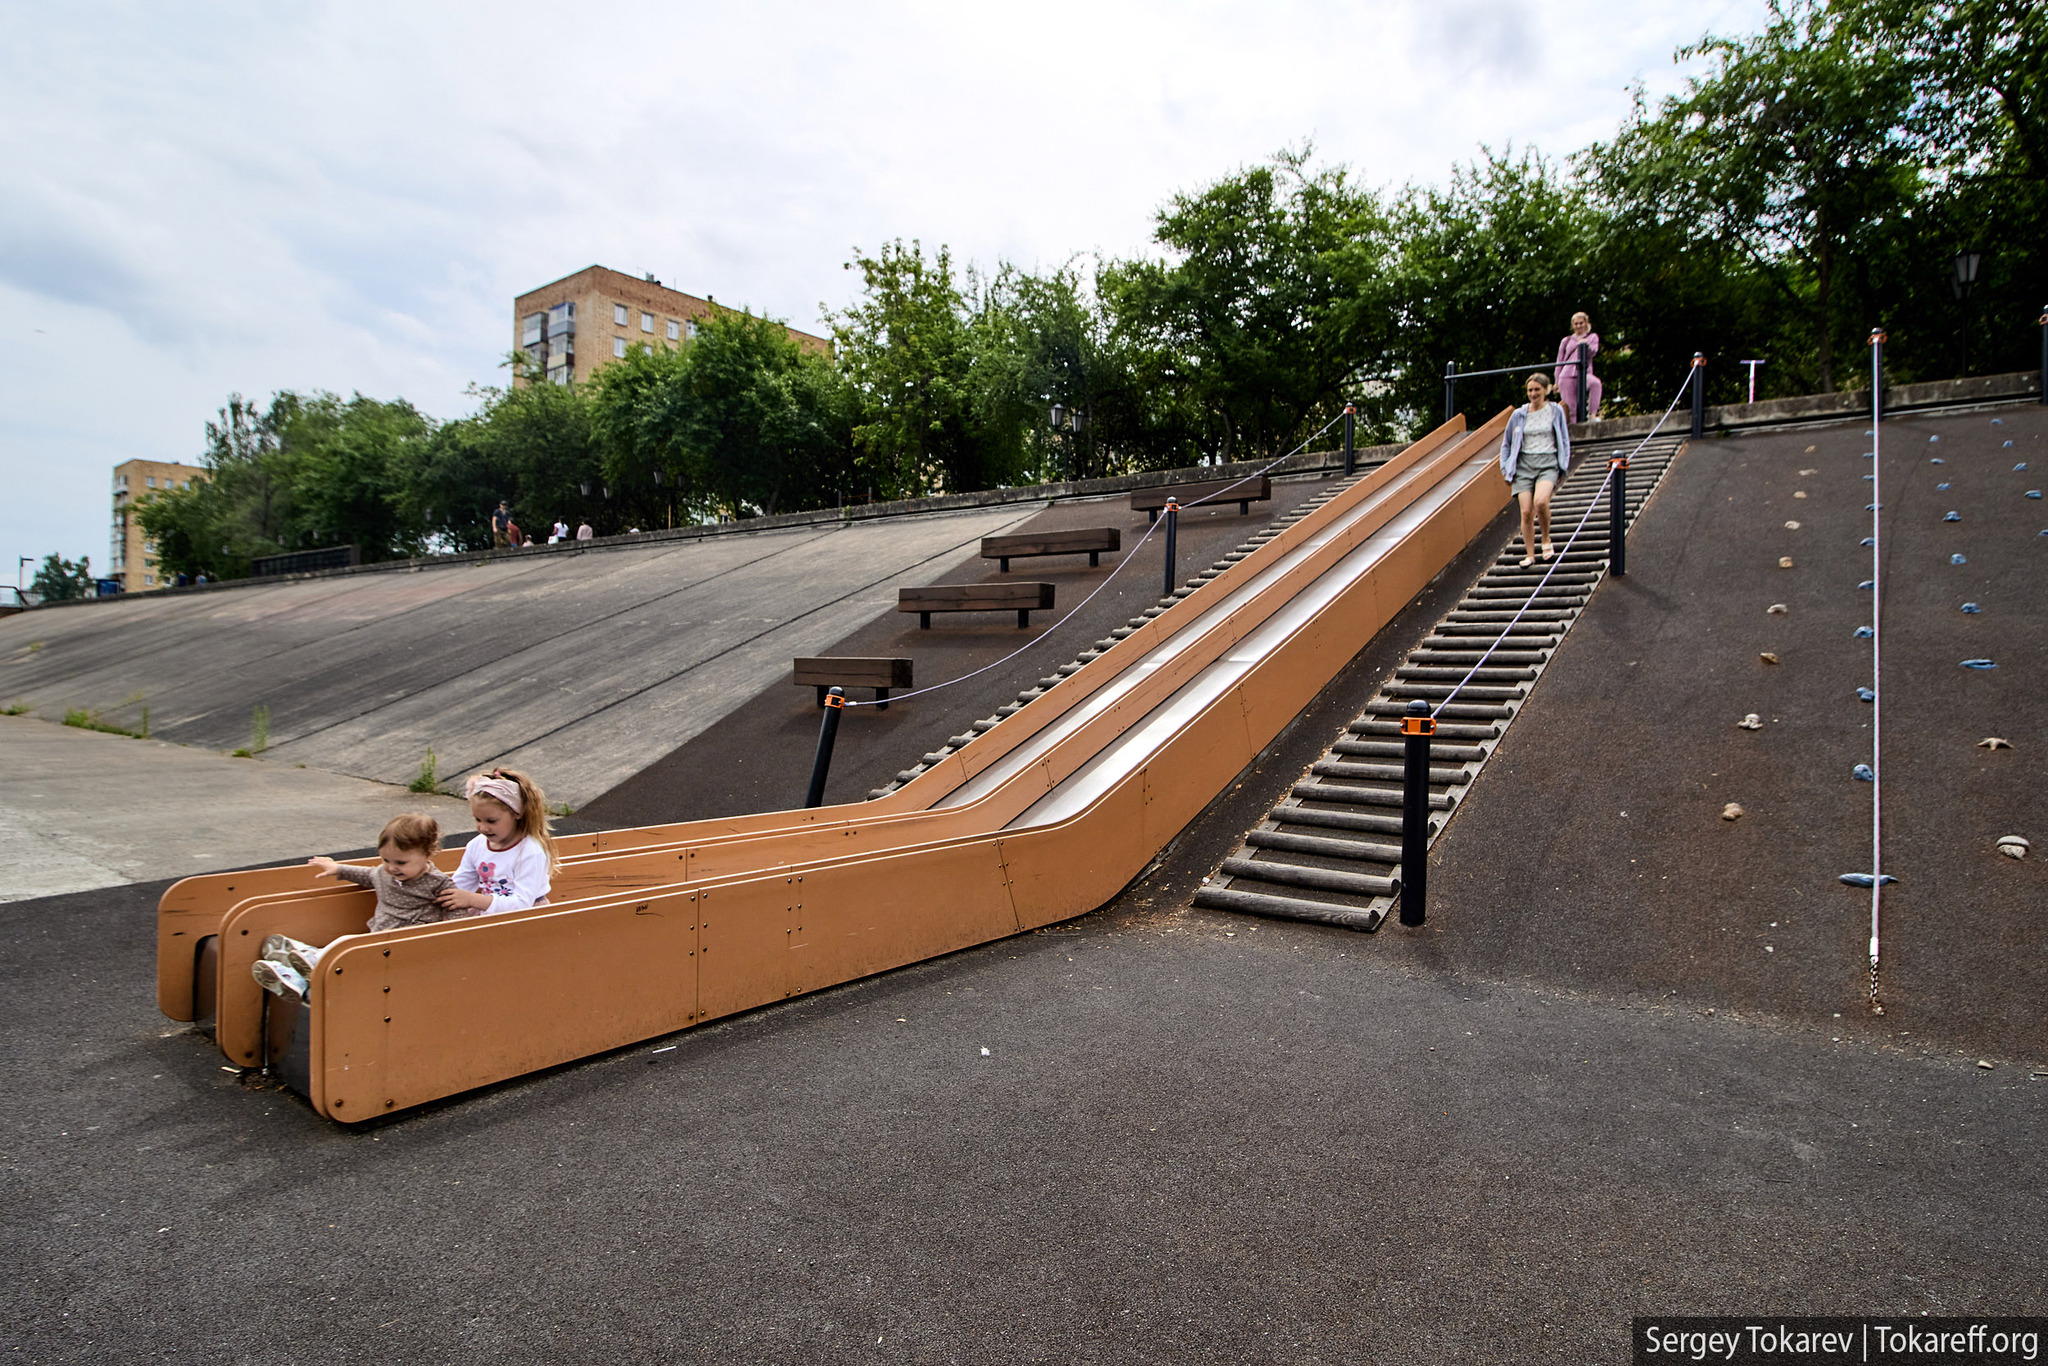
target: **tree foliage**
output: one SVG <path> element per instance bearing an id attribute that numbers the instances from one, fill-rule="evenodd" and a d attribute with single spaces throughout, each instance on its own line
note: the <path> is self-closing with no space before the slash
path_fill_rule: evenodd
<path id="1" fill-rule="evenodd" d="M 244 574 L 255 555 L 354 542 L 368 559 L 489 544 L 488 513 L 503 498 L 528 530 L 587 520 L 601 533 L 1037 481 L 1281 454 L 1316 435 L 1347 399 L 1360 405 L 1363 439 L 1396 439 L 1436 425 L 1444 370 L 1548 364 L 1574 310 L 1594 316 L 1609 414 L 1661 409 L 1702 351 L 1716 400 L 1741 392 L 1740 357 L 1764 358 L 1763 394 L 1800 393 L 1856 380 L 1867 328 L 1885 326 L 1894 380 L 2032 365 L 2048 278 L 2048 9 L 2034 0 L 1777 0 L 1759 32 L 1707 37 L 1678 54 L 1704 66 L 1675 96 L 1636 104 L 1613 136 L 1560 163 L 1531 148 L 1486 149 L 1439 185 L 1378 188 L 1304 144 L 1175 195 L 1155 215 L 1153 253 L 1039 269 L 965 266 L 914 239 L 852 254 L 857 297 L 830 315 L 832 355 L 800 349 L 776 320 L 723 310 L 680 349 L 638 347 L 585 383 L 476 389 L 471 414 L 437 423 L 403 401 L 281 392 L 265 407 L 234 397 L 206 433 L 208 480 L 153 497 L 139 513 L 167 573 Z M 1480 414 L 1519 397 L 1512 380 L 1461 385 L 1461 407 Z M 1982 253 L 1982 275 L 1968 300 L 1953 285 L 1959 252 Z M 1054 430 L 1054 404 L 1081 425 Z"/>
<path id="2" fill-rule="evenodd" d="M 54 552 L 46 556 L 33 578 L 29 590 L 47 601 L 60 601 L 93 596 L 96 591 L 96 581 L 90 571 L 88 559 L 67 560 Z"/>

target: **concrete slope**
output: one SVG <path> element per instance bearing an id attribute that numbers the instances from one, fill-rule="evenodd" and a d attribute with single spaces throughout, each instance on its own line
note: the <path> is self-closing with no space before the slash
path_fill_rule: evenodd
<path id="1" fill-rule="evenodd" d="M 431 746 L 444 776 L 499 762 L 533 767 L 553 797 L 577 806 L 711 725 L 787 670 L 791 657 L 819 651 L 891 607 L 897 587 L 935 581 L 977 555 L 979 538 L 1027 521 L 1039 504 L 790 529 L 390 574 L 351 576 L 24 614 L 0 622 L 0 699 L 28 703 L 47 721 L 80 707 L 133 727 L 147 704 L 153 737 L 221 750 L 249 745 L 254 708 L 269 708 L 269 759 L 390 782 L 409 781 Z"/>

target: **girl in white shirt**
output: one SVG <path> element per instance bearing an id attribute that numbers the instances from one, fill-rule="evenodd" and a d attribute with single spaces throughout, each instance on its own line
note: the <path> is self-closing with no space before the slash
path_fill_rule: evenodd
<path id="1" fill-rule="evenodd" d="M 547 901 L 558 861 L 549 830 L 544 793 L 529 776 L 517 770 L 495 769 L 467 780 L 466 791 L 478 834 L 467 846 L 454 878 L 455 886 L 441 893 L 438 902 L 449 910 L 490 913 L 524 910 Z"/>

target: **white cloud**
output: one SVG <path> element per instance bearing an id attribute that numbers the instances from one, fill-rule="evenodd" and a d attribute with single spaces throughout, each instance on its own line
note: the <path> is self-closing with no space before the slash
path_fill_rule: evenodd
<path id="1" fill-rule="evenodd" d="M 818 327 L 819 308 L 849 301 L 848 252 L 898 236 L 951 245 L 960 260 L 1055 264 L 1077 253 L 1144 251 L 1154 210 L 1172 194 L 1307 138 L 1378 186 L 1439 179 L 1480 145 L 1531 144 L 1560 155 L 1610 131 L 1626 110 L 1630 80 L 1673 89 L 1672 49 L 1710 28 L 1741 32 L 1759 23 L 1761 0 L 1646 9 L 1612 0 L 1565 6 L 1487 0 L 1440 3 L 1046 3 L 1028 8 L 917 3 L 684 5 L 399 3 L 16 6 L 0 24 L 0 116 L 10 131 L 10 192 L 0 203 L 0 457 L 0 555 L 105 553 L 107 467 L 123 457 L 196 458 L 205 421 L 233 390 L 260 397 L 281 386 L 402 395 L 442 417 L 466 411 L 465 385 L 500 380 L 513 294 L 597 262 Z"/>

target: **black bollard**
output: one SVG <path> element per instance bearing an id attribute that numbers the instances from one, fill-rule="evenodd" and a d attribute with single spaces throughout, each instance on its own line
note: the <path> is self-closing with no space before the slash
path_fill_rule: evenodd
<path id="1" fill-rule="evenodd" d="M 1610 460 L 1610 477 L 1609 502 L 1610 572 L 1616 576 L 1626 576 L 1626 476 L 1628 461 L 1626 457 L 1616 457 Z"/>
<path id="2" fill-rule="evenodd" d="M 1348 403 L 1344 407 L 1343 422 L 1343 435 L 1344 475 L 1348 478 L 1355 474 L 1355 405 Z"/>
<path id="3" fill-rule="evenodd" d="M 845 698 L 842 688 L 834 686 L 825 694 L 824 711 L 808 793 L 804 804 L 807 809 L 821 806 L 841 715 L 845 706 Z"/>
<path id="4" fill-rule="evenodd" d="M 1705 362 L 1703 353 L 1696 353 L 1693 362 L 1693 381 L 1691 399 L 1691 436 L 1696 439 L 1703 435 L 1704 425 L 1704 368 Z"/>
<path id="5" fill-rule="evenodd" d="M 1455 361 L 1448 361 L 1446 365 L 1444 383 L 1444 421 L 1448 423 L 1452 420 L 1456 412 L 1455 390 L 1458 371 Z"/>
<path id="6" fill-rule="evenodd" d="M 1178 501 L 1170 497 L 1164 510 L 1165 524 L 1164 563 L 1164 590 L 1162 596 L 1170 598 L 1176 590 L 1177 523 Z"/>
<path id="7" fill-rule="evenodd" d="M 1402 855 L 1400 894 L 1400 923 L 1412 927 L 1424 924 L 1426 917 L 1426 867 L 1429 831 L 1429 781 L 1431 738 L 1437 724 L 1428 714 L 1428 704 L 1420 699 L 1411 701 L 1401 726 L 1405 739 L 1403 800 Z"/>
<path id="8" fill-rule="evenodd" d="M 1575 412 L 1577 420 L 1581 423 L 1588 422 L 1587 405 L 1589 374 L 1588 344 L 1582 342 L 1577 347 L 1578 365 L 1576 384 L 1576 395 L 1577 401 Z"/>

